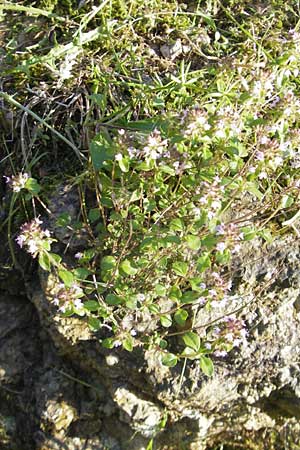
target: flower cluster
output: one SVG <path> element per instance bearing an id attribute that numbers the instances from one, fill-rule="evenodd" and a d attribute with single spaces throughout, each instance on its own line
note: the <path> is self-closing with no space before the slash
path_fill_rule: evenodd
<path id="1" fill-rule="evenodd" d="M 215 231 L 217 236 L 222 236 L 221 241 L 216 244 L 216 250 L 222 253 L 227 249 L 231 251 L 231 253 L 235 253 L 239 251 L 240 247 L 240 242 L 244 237 L 243 233 L 240 231 L 237 225 L 233 223 L 224 224 L 220 223 L 222 224 L 217 225 Z"/>
<path id="2" fill-rule="evenodd" d="M 144 147 L 141 149 L 137 148 L 132 145 L 133 137 L 129 135 L 123 130 L 119 130 L 116 140 L 117 145 L 120 151 L 115 155 L 115 160 L 120 162 L 127 153 L 129 159 L 148 160 L 157 160 L 163 157 L 170 158 L 170 153 L 168 150 L 168 146 L 169 142 L 168 139 L 163 139 L 159 130 L 155 129 L 154 131 L 147 136 L 146 141 L 144 138 L 140 140 L 140 145 Z"/>
<path id="3" fill-rule="evenodd" d="M 41 227 L 42 222 L 39 218 L 35 218 L 35 219 L 28 223 L 23 224 L 21 228 L 21 233 L 17 236 L 16 241 L 21 248 L 25 247 L 26 249 L 32 256 L 34 258 L 41 252 L 50 250 L 51 243 L 55 241 L 53 238 L 51 238 L 49 230 L 43 230 Z"/>
<path id="4" fill-rule="evenodd" d="M 277 133 L 277 129 L 274 127 L 260 127 L 257 131 L 257 138 L 256 136 L 257 144 L 253 155 L 254 157 L 253 162 L 248 169 L 248 174 L 256 174 L 259 179 L 264 179 L 279 167 L 281 167 L 287 159 L 293 156 L 294 152 L 293 148 L 294 144 L 290 139 L 280 140 L 276 137 L 272 137 L 271 134 Z"/>
<path id="5" fill-rule="evenodd" d="M 275 74 L 270 72 L 266 71 L 265 72 L 261 71 L 259 80 L 254 81 L 253 87 L 252 90 L 252 96 L 255 98 L 270 98 L 272 95 L 274 91 L 275 87 L 274 83 L 275 79 Z"/>
<path id="6" fill-rule="evenodd" d="M 222 205 L 222 199 L 225 191 L 225 187 L 221 185 L 221 180 L 217 175 L 211 183 L 207 182 L 206 181 L 202 182 L 200 187 L 196 191 L 196 195 L 200 194 L 198 201 L 201 208 L 205 207 L 208 211 L 208 218 L 211 219 L 216 216 Z"/>
<path id="7" fill-rule="evenodd" d="M 63 313 L 67 312 L 69 310 L 75 309 L 77 313 L 83 310 L 83 304 L 81 298 L 85 295 L 82 289 L 77 283 L 73 283 L 70 287 L 66 287 L 64 283 L 60 283 L 57 287 L 57 291 L 55 296 L 53 300 L 53 304 L 58 307 L 59 311 Z"/>
<path id="8" fill-rule="evenodd" d="M 198 299 L 197 303 L 201 305 L 207 304 L 212 308 L 221 308 L 225 307 L 228 301 L 228 295 L 230 290 L 232 286 L 232 280 L 227 280 L 221 275 L 217 272 L 213 271 L 207 281 L 207 286 L 206 283 L 201 283 L 199 286 L 203 291 Z"/>
<path id="9" fill-rule="evenodd" d="M 169 152 L 167 152 L 168 143 L 167 139 L 162 140 L 161 134 L 159 130 L 154 130 L 147 138 L 146 144 L 143 150 L 143 154 L 146 159 L 153 159 L 155 160 L 160 158 L 164 156 L 165 157 L 170 157 Z"/>
<path id="10" fill-rule="evenodd" d="M 195 107 L 193 110 L 189 111 L 190 110 L 185 110 L 181 118 L 181 123 L 185 129 L 184 133 L 184 137 L 191 137 L 193 138 L 198 137 L 210 130 L 211 126 L 208 120 L 209 119 L 208 114 L 204 109 L 200 109 L 199 107 Z"/>
<path id="11" fill-rule="evenodd" d="M 29 178 L 29 175 L 26 173 L 20 173 L 17 175 L 13 175 L 10 177 L 4 176 L 5 179 L 7 184 L 10 186 L 13 191 L 17 193 L 19 192 L 26 187 L 26 184 Z"/>
<path id="12" fill-rule="evenodd" d="M 224 139 L 228 137 L 238 136 L 242 131 L 244 127 L 243 121 L 241 117 L 240 111 L 236 110 L 233 106 L 227 106 L 226 107 L 220 108 L 217 112 L 217 119 L 214 127 L 215 129 L 214 136 L 220 139 Z"/>
<path id="13" fill-rule="evenodd" d="M 240 346 L 245 340 L 248 334 L 243 320 L 232 317 L 225 317 L 222 323 L 218 326 L 214 327 L 211 334 L 211 338 L 215 340 L 217 344 L 217 350 L 214 351 L 215 356 L 226 356 L 228 352 L 234 347 Z"/>

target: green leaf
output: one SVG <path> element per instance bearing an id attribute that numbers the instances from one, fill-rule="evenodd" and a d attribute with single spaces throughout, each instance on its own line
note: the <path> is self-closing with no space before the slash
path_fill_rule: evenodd
<path id="1" fill-rule="evenodd" d="M 171 315 L 167 314 L 168 315 L 164 315 L 160 316 L 160 321 L 162 326 L 167 328 L 171 326 L 172 326 L 172 319 Z"/>
<path id="2" fill-rule="evenodd" d="M 173 169 L 175 168 L 173 168 L 168 165 L 163 164 L 159 166 L 161 172 L 166 173 L 172 176 L 176 175 L 176 171 Z"/>
<path id="3" fill-rule="evenodd" d="M 155 289 L 154 289 L 157 296 L 165 296 L 166 292 L 166 287 L 160 284 L 156 284 L 158 285 L 155 285 Z"/>
<path id="4" fill-rule="evenodd" d="M 227 249 L 223 252 L 217 252 L 216 257 L 216 261 L 220 264 L 225 264 L 229 262 L 231 258 L 231 253 L 229 249 Z"/>
<path id="5" fill-rule="evenodd" d="M 170 235 L 161 239 L 163 246 L 167 248 L 172 246 L 174 244 L 179 244 L 181 243 L 181 239 L 176 235 Z"/>
<path id="6" fill-rule="evenodd" d="M 186 291 L 180 299 L 181 303 L 185 304 L 194 302 L 199 296 L 200 295 L 196 292 L 194 292 L 190 290 L 188 291 Z"/>
<path id="7" fill-rule="evenodd" d="M 39 264 L 43 270 L 48 271 L 50 271 L 51 267 L 51 265 L 49 257 L 47 253 L 44 252 L 39 254 L 39 260 L 38 258 Z"/>
<path id="8" fill-rule="evenodd" d="M 182 295 L 182 293 L 179 287 L 175 286 L 172 286 L 169 292 L 168 296 L 171 300 L 175 301 L 179 301 L 181 299 Z"/>
<path id="9" fill-rule="evenodd" d="M 174 318 L 177 324 L 182 327 L 183 326 L 184 326 L 188 317 L 188 312 L 184 309 L 180 309 L 178 310 L 177 310 L 174 316 Z"/>
<path id="10" fill-rule="evenodd" d="M 135 296 L 131 296 L 133 297 L 126 298 L 126 307 L 132 310 L 133 310 L 137 308 L 137 298 Z"/>
<path id="11" fill-rule="evenodd" d="M 200 357 L 199 352 L 195 352 L 194 350 L 189 347 L 185 347 L 185 348 L 181 354 L 182 357 L 187 358 L 192 360 L 197 359 Z"/>
<path id="12" fill-rule="evenodd" d="M 246 183 L 245 184 L 244 190 L 245 190 L 250 193 L 254 195 L 257 199 L 261 201 L 263 199 L 264 195 L 258 188 L 256 183 L 252 182 L 253 183 L 250 182 Z"/>
<path id="13" fill-rule="evenodd" d="M 111 349 L 114 347 L 114 338 L 107 338 L 102 341 L 102 346 L 106 348 Z"/>
<path id="14" fill-rule="evenodd" d="M 190 332 L 185 333 L 182 337 L 183 340 L 186 346 L 192 349 L 193 351 L 198 352 L 200 349 L 201 345 L 201 341 L 199 336 L 195 333 L 190 331 Z"/>
<path id="15" fill-rule="evenodd" d="M 178 360 L 178 359 L 175 355 L 171 353 L 167 353 L 162 356 L 162 364 L 168 367 L 173 367 L 177 364 Z"/>
<path id="16" fill-rule="evenodd" d="M 116 263 L 116 259 L 112 256 L 106 256 L 102 258 L 100 266 L 101 266 L 101 270 L 104 272 L 106 272 L 110 271 L 115 267 Z"/>
<path id="17" fill-rule="evenodd" d="M 202 292 L 206 289 L 203 288 L 203 278 L 201 277 L 195 277 L 190 279 L 189 280 L 190 284 L 192 289 L 192 291 L 198 292 Z"/>
<path id="18" fill-rule="evenodd" d="M 160 307 L 158 305 L 154 304 L 150 304 L 148 307 L 150 313 L 154 315 L 156 315 L 160 313 Z"/>
<path id="19" fill-rule="evenodd" d="M 123 299 L 120 297 L 114 294 L 108 294 L 105 299 L 105 300 L 107 304 L 112 306 L 119 305 L 123 303 Z"/>
<path id="20" fill-rule="evenodd" d="M 101 94 L 97 94 L 95 93 L 89 96 L 89 98 L 98 106 L 99 106 L 102 112 L 106 110 L 105 109 L 107 104 L 107 95 Z"/>
<path id="21" fill-rule="evenodd" d="M 176 274 L 182 277 L 184 277 L 187 275 L 189 267 L 187 263 L 182 261 L 178 261 L 174 263 L 173 262 L 172 267 L 173 269 Z"/>
<path id="22" fill-rule="evenodd" d="M 26 182 L 25 184 L 25 188 L 31 193 L 34 195 L 38 195 L 41 189 L 41 187 L 37 181 L 37 180 L 33 178 L 29 178 Z"/>
<path id="23" fill-rule="evenodd" d="M 292 196 L 287 195 L 283 195 L 281 199 L 280 206 L 282 208 L 287 208 L 291 206 L 294 202 L 294 200 Z"/>
<path id="24" fill-rule="evenodd" d="M 258 235 L 262 237 L 267 243 L 272 243 L 274 241 L 274 237 L 272 235 L 271 230 L 270 230 L 266 228 L 260 231 L 259 231 Z"/>
<path id="25" fill-rule="evenodd" d="M 69 213 L 65 212 L 61 214 L 60 214 L 57 219 L 55 223 L 56 223 L 56 226 L 61 227 L 65 227 L 71 223 L 72 219 Z"/>
<path id="26" fill-rule="evenodd" d="M 250 227 L 244 227 L 240 229 L 243 233 L 243 240 L 246 241 L 252 240 L 257 234 L 258 234 L 256 230 Z"/>
<path id="27" fill-rule="evenodd" d="M 153 441 L 154 443 L 153 438 L 151 438 L 147 445 L 146 450 L 153 450 Z"/>
<path id="28" fill-rule="evenodd" d="M 144 198 L 143 203 L 144 210 L 147 212 L 149 212 L 154 211 L 157 206 L 157 204 L 155 200 L 153 199 Z"/>
<path id="29" fill-rule="evenodd" d="M 138 271 L 138 269 L 134 268 L 131 264 L 130 260 L 126 259 L 120 265 L 120 269 L 127 275 L 135 275 Z"/>
<path id="30" fill-rule="evenodd" d="M 74 277 L 78 280 L 84 280 L 92 273 L 88 269 L 80 267 L 73 270 Z"/>
<path id="31" fill-rule="evenodd" d="M 130 166 L 130 162 L 129 158 L 123 156 L 122 159 L 118 160 L 118 164 L 122 172 L 127 173 L 129 170 Z"/>
<path id="32" fill-rule="evenodd" d="M 92 162 L 95 170 L 99 170 L 103 168 L 105 162 L 114 159 L 114 152 L 111 144 L 102 134 L 98 134 L 93 140 L 90 145 L 90 153 Z"/>
<path id="33" fill-rule="evenodd" d="M 210 377 L 212 376 L 214 372 L 214 368 L 212 360 L 209 357 L 202 355 L 200 357 L 200 367 L 204 374 Z"/>
<path id="34" fill-rule="evenodd" d="M 61 279 L 65 285 L 66 287 L 70 287 L 74 282 L 75 281 L 75 277 L 74 277 L 73 273 L 67 270 L 60 269 L 58 272 L 58 274 Z"/>
<path id="35" fill-rule="evenodd" d="M 122 343 L 123 348 L 129 352 L 131 352 L 133 351 L 134 343 L 134 338 L 133 340 L 132 336 L 128 336 Z"/>
<path id="36" fill-rule="evenodd" d="M 175 231 L 183 231 L 184 229 L 184 223 L 182 219 L 178 218 L 171 220 L 169 227 L 170 227 L 170 230 Z"/>
<path id="37" fill-rule="evenodd" d="M 61 260 L 62 262 L 62 258 L 61 256 L 54 253 L 48 253 L 50 259 L 54 260 L 55 261 L 51 263 L 56 264 L 60 264 Z"/>
<path id="38" fill-rule="evenodd" d="M 89 327 L 93 330 L 91 331 L 98 331 L 101 327 L 101 323 L 97 318 L 93 317 L 89 317 L 88 322 Z"/>
<path id="39" fill-rule="evenodd" d="M 91 223 L 93 223 L 97 221 L 100 217 L 100 212 L 98 208 L 94 208 L 90 210 L 88 214 L 88 218 Z"/>
<path id="40" fill-rule="evenodd" d="M 186 241 L 189 248 L 195 251 L 199 249 L 201 246 L 201 238 L 197 236 L 191 235 L 187 235 L 186 237 Z"/>
<path id="41" fill-rule="evenodd" d="M 41 242 L 41 247 L 48 252 L 50 251 L 51 247 L 51 243 L 46 240 L 45 240 Z"/>
<path id="42" fill-rule="evenodd" d="M 168 122 L 167 120 L 160 117 L 156 117 L 154 118 L 149 118 L 142 120 L 135 121 L 129 122 L 122 120 L 120 120 L 119 124 L 117 121 L 117 123 L 120 127 L 121 128 L 125 128 L 131 130 L 135 130 L 140 131 L 144 133 L 150 133 L 156 129 L 161 129 L 165 127 L 166 129 L 168 126 Z"/>
<path id="43" fill-rule="evenodd" d="M 204 246 L 210 249 L 214 248 L 217 242 L 218 242 L 218 238 L 216 236 L 212 235 L 207 235 L 202 241 L 202 246 Z"/>
<path id="44" fill-rule="evenodd" d="M 138 190 L 134 190 L 136 191 L 133 191 L 129 200 L 129 203 L 133 203 L 138 200 L 140 200 L 140 199 L 142 195 L 140 191 Z"/>
<path id="45" fill-rule="evenodd" d="M 96 300 L 89 300 L 85 302 L 84 303 L 84 308 L 89 311 L 96 311 L 98 310 L 100 305 L 99 304 Z"/>
<path id="46" fill-rule="evenodd" d="M 161 339 L 159 343 L 159 347 L 163 349 L 166 349 L 168 345 L 168 342 L 166 340 L 162 339 Z"/>
<path id="47" fill-rule="evenodd" d="M 203 272 L 209 268 L 211 267 L 211 262 L 210 258 L 209 253 L 206 253 L 202 255 L 197 259 L 197 269 L 199 272 Z"/>
<path id="48" fill-rule="evenodd" d="M 79 259 L 82 261 L 86 262 L 91 260 L 96 254 L 96 253 L 95 249 L 88 249 L 83 252 L 83 256 Z"/>

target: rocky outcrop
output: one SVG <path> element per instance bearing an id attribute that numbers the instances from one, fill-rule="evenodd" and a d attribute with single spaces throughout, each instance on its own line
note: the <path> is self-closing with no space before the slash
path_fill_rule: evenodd
<path id="1" fill-rule="evenodd" d="M 108 350 L 100 346 L 97 334 L 91 333 L 83 318 L 61 318 L 52 302 L 55 278 L 45 273 L 27 283 L 26 290 L 28 299 L 12 290 L 9 294 L 3 290 L 0 297 L 0 397 L 0 442 L 5 450 L 21 449 L 28 450 L 84 449 L 143 450 L 153 438 L 153 449 L 207 449 L 222 443 L 228 448 L 263 449 L 296 449 L 300 444 L 300 307 L 300 245 L 292 234 L 264 246 L 259 240 L 248 243 L 232 263 L 233 285 L 231 300 L 232 311 L 239 309 L 247 325 L 249 335 L 242 347 L 233 351 L 226 358 L 214 358 L 215 372 L 213 378 L 207 378 L 201 371 L 196 361 L 170 369 L 162 366 L 155 352 L 136 350 L 130 353 L 118 349 Z M 208 323 L 213 317 L 203 309 L 198 312 L 197 323 Z"/>

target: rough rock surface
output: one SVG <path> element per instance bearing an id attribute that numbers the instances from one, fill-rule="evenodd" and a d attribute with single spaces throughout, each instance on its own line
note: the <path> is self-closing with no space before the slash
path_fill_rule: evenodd
<path id="1" fill-rule="evenodd" d="M 161 366 L 154 352 L 149 351 L 144 354 L 140 351 L 129 353 L 117 349 L 107 350 L 101 347 L 96 336 L 90 332 L 82 318 L 60 318 L 51 301 L 55 279 L 42 271 L 39 277 L 29 279 L 26 286 L 27 299 L 19 286 L 3 282 L 0 287 L 0 449 L 9 450 L 82 450 L 144 450 L 153 437 L 153 448 L 164 450 L 180 449 L 195 450 L 207 449 L 222 443 L 229 449 L 298 449 L 300 445 L 300 301 L 300 245 L 294 236 L 286 236 L 268 245 L 255 241 L 248 243 L 231 267 L 233 276 L 232 309 L 241 308 L 249 333 L 247 341 L 242 348 L 231 352 L 227 358 L 215 358 L 215 374 L 210 380 L 202 374 L 196 362 L 189 362 L 184 370 L 181 384 L 182 366 L 169 369 Z M 210 321 L 209 314 L 202 309 L 197 316 L 198 324 Z M 164 430 L 159 429 L 167 414 L 167 422 Z"/>

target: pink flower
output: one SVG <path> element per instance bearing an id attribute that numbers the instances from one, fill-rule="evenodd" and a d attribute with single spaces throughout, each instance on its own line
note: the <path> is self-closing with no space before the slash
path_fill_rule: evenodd
<path id="1" fill-rule="evenodd" d="M 26 173 L 19 173 L 18 175 L 14 175 L 10 177 L 4 176 L 5 179 L 7 184 L 11 187 L 13 191 L 17 193 L 21 191 L 22 189 L 26 187 L 26 184 L 29 178 L 29 175 Z"/>
<path id="2" fill-rule="evenodd" d="M 257 151 L 255 154 L 256 159 L 259 161 L 263 161 L 264 159 L 264 155 L 262 151 Z"/>
<path id="3" fill-rule="evenodd" d="M 21 228 L 21 232 L 19 236 L 17 236 L 16 241 L 21 248 L 25 246 L 27 251 L 35 258 L 40 252 L 45 250 L 45 248 L 49 247 L 54 240 L 50 236 L 49 230 L 43 230 L 40 226 L 43 222 L 38 218 L 34 218 L 31 222 L 23 224 Z"/>
<path id="4" fill-rule="evenodd" d="M 220 243 L 217 243 L 216 248 L 216 250 L 220 252 L 221 253 L 223 253 L 226 248 L 226 243 L 222 242 L 218 242 Z"/>

